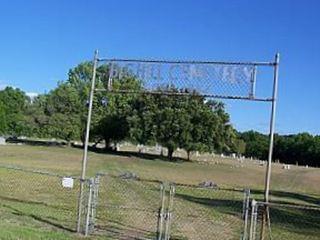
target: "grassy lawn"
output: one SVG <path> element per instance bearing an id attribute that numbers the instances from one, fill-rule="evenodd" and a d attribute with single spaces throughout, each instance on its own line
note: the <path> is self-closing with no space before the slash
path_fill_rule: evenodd
<path id="1" fill-rule="evenodd" d="M 156 217 L 159 206 L 159 185 L 157 181 L 177 182 L 174 206 L 175 215 L 171 231 L 174 239 L 239 239 L 242 223 L 240 218 L 242 205 L 242 188 L 250 188 L 254 198 L 262 199 L 264 186 L 265 166 L 261 166 L 256 162 L 247 160 L 240 164 L 237 160 L 206 155 L 199 157 L 194 157 L 194 160 L 207 160 L 202 163 L 178 160 L 174 162 L 170 162 L 150 154 L 145 154 L 141 157 L 128 148 L 129 151 L 116 154 L 110 154 L 89 152 L 88 176 L 94 176 L 98 171 L 114 175 L 128 171 L 136 173 L 140 178 L 153 181 L 137 181 L 121 180 L 107 176 L 102 179 L 97 222 L 98 232 L 92 239 L 105 239 L 106 234 L 111 239 L 141 239 L 154 237 L 157 221 Z M 83 238 L 74 234 L 76 214 L 78 181 L 73 189 L 62 189 L 59 178 L 26 173 L 19 171 L 0 168 L 0 239 L 79 239 Z M 80 176 L 82 153 L 81 149 L 62 147 L 48 147 L 8 145 L 0 147 L 0 165 L 13 165 L 28 169 L 35 169 L 57 173 L 66 176 Z M 320 169 L 292 166 L 290 170 L 284 170 L 280 164 L 273 164 L 272 169 L 272 193 L 271 200 L 275 202 L 303 204 L 316 206 L 320 204 Z M 275 233 L 293 239 L 320 239 L 320 219 L 301 215 L 302 211 L 283 212 L 283 209 L 276 209 L 270 214 L 274 214 L 272 226 Z M 222 190 L 216 191 L 203 190 L 186 185 L 196 185 L 206 180 L 214 181 Z M 305 228 L 301 223 L 309 221 Z M 288 217 L 295 220 L 288 222 Z"/>

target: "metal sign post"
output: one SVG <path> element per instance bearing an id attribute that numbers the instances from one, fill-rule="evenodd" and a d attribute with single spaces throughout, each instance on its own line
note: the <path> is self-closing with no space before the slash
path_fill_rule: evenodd
<path id="1" fill-rule="evenodd" d="M 90 94 L 89 103 L 86 131 L 84 147 L 83 151 L 82 170 L 80 181 L 80 187 L 78 205 L 77 229 L 77 232 L 80 233 L 81 227 L 81 218 L 83 206 L 82 202 L 83 198 L 84 190 L 84 183 L 86 175 L 87 159 L 88 151 L 88 147 L 90 134 L 90 130 L 92 111 L 94 93 L 95 89 L 96 71 L 98 63 L 98 51 L 96 50 L 94 55 L 93 66 L 93 73 L 92 77 Z"/>
<path id="2" fill-rule="evenodd" d="M 278 73 L 279 67 L 280 55 L 278 52 L 275 57 L 274 76 L 273 86 L 272 101 L 271 111 L 270 126 L 269 141 L 269 145 L 268 160 L 266 169 L 265 184 L 264 200 L 267 204 L 269 201 L 269 196 L 270 186 L 271 174 L 272 160 L 274 141 L 275 120 L 276 114 L 277 93 L 278 89 Z M 269 209 L 267 205 L 266 204 L 262 218 L 262 222 L 260 239 L 263 240 L 265 236 L 265 230 L 266 222 L 269 221 L 269 215 L 268 213 Z"/>
<path id="3" fill-rule="evenodd" d="M 278 71 L 279 67 L 280 55 L 278 52 L 275 57 L 274 76 L 273 89 L 272 104 L 271 111 L 270 128 L 269 139 L 270 137 L 269 144 L 269 149 L 267 166 L 265 182 L 265 202 L 268 202 L 269 200 L 270 181 L 271 175 L 271 167 L 273 151 L 274 139 L 275 120 L 276 112 L 277 93 L 278 89 Z"/>

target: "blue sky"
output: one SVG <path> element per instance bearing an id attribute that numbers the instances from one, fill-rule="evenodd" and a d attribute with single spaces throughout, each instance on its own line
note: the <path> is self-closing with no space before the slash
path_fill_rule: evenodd
<path id="1" fill-rule="evenodd" d="M 108 0 L 67 0 L 30 1 L 2 0 L 0 6 L 0 86 L 9 85 L 19 87 L 25 91 L 43 93 L 55 87 L 58 81 L 66 79 L 68 70 L 80 62 L 92 59 L 94 49 L 99 49 L 101 56 L 111 57 L 216 60 L 268 60 L 272 61 L 276 52 L 281 54 L 279 89 L 279 98 L 277 116 L 276 131 L 282 134 L 306 131 L 315 134 L 320 134 L 320 73 L 320 1 L 271 0 L 267 1 L 231 0 L 227 1 L 181 0 L 172 1 L 166 0 L 158 1 L 154 0 L 118 1 Z M 260 103 L 227 101 L 227 108 L 231 115 L 232 122 L 238 130 L 252 129 L 267 132 L 271 105 Z"/>

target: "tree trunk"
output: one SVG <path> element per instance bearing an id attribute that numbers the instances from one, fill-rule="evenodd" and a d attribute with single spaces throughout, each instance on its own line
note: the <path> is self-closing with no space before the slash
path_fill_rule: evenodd
<path id="1" fill-rule="evenodd" d="M 105 138 L 105 150 L 109 150 L 110 148 L 110 139 L 109 138 Z"/>
<path id="2" fill-rule="evenodd" d="M 174 149 L 172 148 L 168 148 L 168 159 L 171 160 L 172 160 L 173 156 Z"/>
<path id="3" fill-rule="evenodd" d="M 191 151 L 189 149 L 187 152 L 187 160 L 190 161 L 190 155 Z"/>

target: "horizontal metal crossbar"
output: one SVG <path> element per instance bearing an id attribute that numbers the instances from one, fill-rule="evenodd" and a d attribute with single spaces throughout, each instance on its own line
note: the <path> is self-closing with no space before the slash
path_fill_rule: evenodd
<path id="1" fill-rule="evenodd" d="M 218 61 L 203 61 L 183 60 L 165 60 L 145 59 L 124 59 L 118 58 L 120 59 L 114 58 L 101 58 L 97 60 L 100 62 L 127 62 L 148 63 L 155 63 L 176 64 L 207 64 L 228 65 L 242 65 L 263 66 L 275 66 L 276 64 L 277 63 L 271 62 L 238 62 Z"/>
<path id="2" fill-rule="evenodd" d="M 95 89 L 95 91 L 100 92 L 107 92 L 111 94 L 128 94 L 153 95 L 157 95 L 176 96 L 199 96 L 207 98 L 220 99 L 242 100 L 253 101 L 267 102 L 271 102 L 274 100 L 271 98 L 253 98 L 249 97 L 233 96 L 212 95 L 208 94 L 209 95 L 202 95 L 204 94 L 198 95 L 193 95 L 189 93 L 170 92 L 166 92 L 146 91 L 134 91 L 122 90 L 110 91 L 106 89 L 104 89 L 98 88 L 100 89 Z"/>

